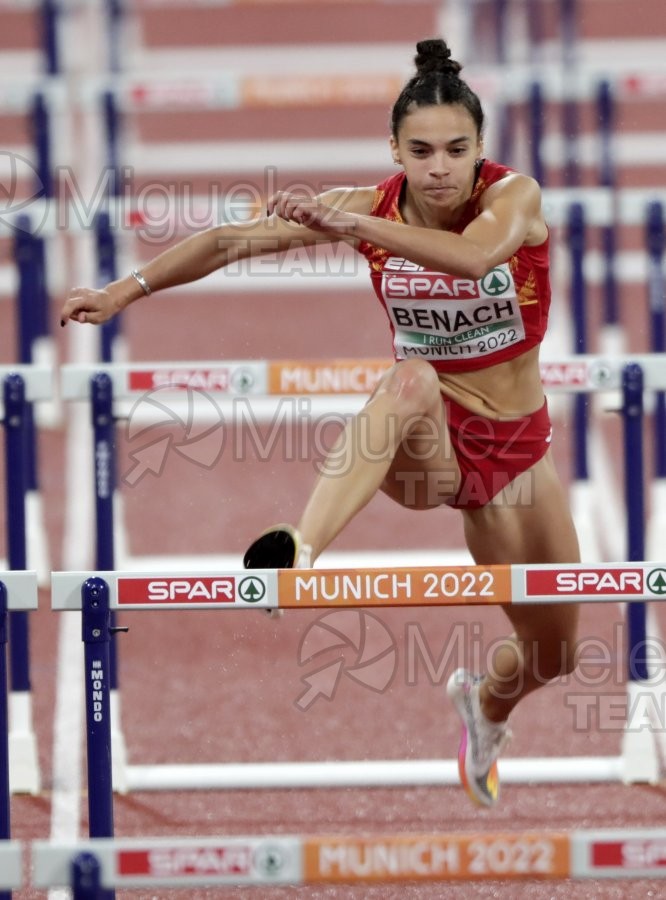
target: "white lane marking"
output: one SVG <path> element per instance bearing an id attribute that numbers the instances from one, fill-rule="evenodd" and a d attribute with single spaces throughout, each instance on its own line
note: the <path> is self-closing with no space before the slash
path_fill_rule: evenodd
<path id="1" fill-rule="evenodd" d="M 75 841 L 79 836 L 81 813 L 80 807 L 82 788 L 81 782 L 84 686 L 83 677 L 84 660 L 80 613 L 59 613 L 58 651 L 53 750 L 53 786 L 50 837 L 54 840 Z M 92 459 L 88 404 L 70 404 L 68 419 L 65 456 L 65 481 L 67 501 L 64 516 L 63 565 L 66 570 L 86 570 L 90 566 L 92 555 Z M 81 362 L 89 362 L 96 337 L 91 330 L 69 324 L 71 359 Z M 51 889 L 48 894 L 49 900 L 65 900 L 71 896 L 69 890 Z"/>

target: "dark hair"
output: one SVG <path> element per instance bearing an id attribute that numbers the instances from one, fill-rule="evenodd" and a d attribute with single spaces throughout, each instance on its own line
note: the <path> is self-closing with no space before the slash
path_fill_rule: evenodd
<path id="1" fill-rule="evenodd" d="M 478 95 L 459 76 L 462 66 L 451 57 L 451 53 L 445 41 L 440 39 L 431 39 L 418 42 L 416 46 L 417 53 L 415 57 L 416 75 L 407 82 L 393 107 L 391 117 L 391 132 L 396 139 L 403 119 L 410 111 L 412 106 L 421 107 L 459 104 L 468 111 L 476 125 L 478 135 L 483 134 L 484 114 Z"/>

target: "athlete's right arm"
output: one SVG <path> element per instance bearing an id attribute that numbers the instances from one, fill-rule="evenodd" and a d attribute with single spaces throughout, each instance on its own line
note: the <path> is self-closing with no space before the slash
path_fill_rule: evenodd
<path id="1" fill-rule="evenodd" d="M 247 223 L 223 224 L 192 235 L 157 256 L 141 268 L 141 274 L 151 293 L 200 279 L 220 268 L 243 259 L 286 251 L 291 248 L 342 240 L 350 242 L 347 235 L 337 235 L 306 227 L 271 214 L 261 216 Z M 146 294 L 140 282 L 131 274 L 100 289 L 76 288 L 71 290 L 61 310 L 61 325 L 70 320 L 82 323 L 102 324 Z M 319 199 L 328 205 L 355 212 L 368 213 L 374 192 L 374 188 L 350 188 L 332 190 L 320 195 Z"/>

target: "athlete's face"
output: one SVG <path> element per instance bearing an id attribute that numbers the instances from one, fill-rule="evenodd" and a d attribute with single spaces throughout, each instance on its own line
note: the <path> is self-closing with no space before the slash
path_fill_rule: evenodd
<path id="1" fill-rule="evenodd" d="M 475 163 L 482 153 L 482 142 L 470 113 L 461 104 L 420 107 L 415 108 L 402 120 L 397 138 L 391 138 L 391 148 L 394 160 L 403 166 L 411 192 L 420 200 L 437 208 L 451 210 L 461 206 L 469 199 L 473 188 Z"/>

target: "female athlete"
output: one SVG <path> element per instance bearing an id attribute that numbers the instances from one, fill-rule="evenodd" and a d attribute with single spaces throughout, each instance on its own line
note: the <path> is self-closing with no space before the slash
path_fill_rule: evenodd
<path id="1" fill-rule="evenodd" d="M 537 361 L 549 312 L 548 230 L 542 215 L 540 189 L 534 180 L 483 157 L 483 113 L 480 101 L 464 80 L 444 41 L 431 39 L 417 44 L 416 74 L 404 87 L 392 110 L 390 149 L 399 171 L 377 186 L 328 191 L 316 197 L 284 192 L 270 198 L 267 213 L 249 223 L 223 225 L 201 232 L 159 255 L 142 269 L 99 290 L 73 289 L 62 308 L 62 320 L 100 324 L 146 294 L 198 279 L 236 260 L 318 242 L 346 241 L 368 259 L 372 285 L 388 317 L 396 360 L 359 414 L 342 431 L 321 471 L 299 524 L 272 527 L 254 542 L 245 555 L 246 568 L 308 567 L 379 489 L 411 510 L 446 505 L 461 510 L 468 548 L 477 564 L 574 563 L 580 556 L 569 508 L 549 451 L 551 428 Z M 523 696 L 573 669 L 578 609 L 574 604 L 505 607 L 513 629 L 481 677 L 459 668 L 450 678 L 447 689 L 464 723 L 458 761 L 462 783 L 474 801 L 490 807 L 498 798 L 497 758 L 508 737 L 507 717 Z"/>

